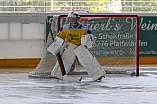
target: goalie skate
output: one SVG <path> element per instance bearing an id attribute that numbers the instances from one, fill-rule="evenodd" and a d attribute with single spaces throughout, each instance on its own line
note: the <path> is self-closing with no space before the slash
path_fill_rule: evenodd
<path id="1" fill-rule="evenodd" d="M 83 67 L 85 68 L 88 73 L 90 77 L 92 77 L 93 80 L 98 81 L 96 80 L 101 80 L 102 76 L 103 78 L 106 73 L 106 72 L 103 71 L 101 67 L 96 58 L 92 55 L 90 51 L 86 46 L 82 45 L 81 45 L 75 49 L 74 48 L 74 52 L 78 58 Z"/>

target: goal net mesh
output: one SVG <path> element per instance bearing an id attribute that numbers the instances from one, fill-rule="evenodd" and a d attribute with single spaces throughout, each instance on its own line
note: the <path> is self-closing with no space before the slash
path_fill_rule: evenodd
<path id="1" fill-rule="evenodd" d="M 90 49 L 93 55 L 95 55 L 95 56 L 102 67 L 107 73 L 114 73 L 123 74 L 128 72 L 131 73 L 137 73 L 138 67 L 138 57 L 139 57 L 138 53 L 139 49 L 138 40 L 139 35 L 138 26 L 138 17 L 135 15 L 80 15 L 81 19 L 79 21 L 85 24 L 92 33 L 93 35 L 97 37 L 96 43 L 96 47 L 94 47 Z M 51 45 L 52 41 L 53 43 L 51 34 L 50 33 L 47 37 L 47 42 L 45 46 L 44 52 L 42 56 L 41 60 L 38 65 L 33 71 L 29 73 L 29 76 L 38 77 L 51 77 L 51 72 L 56 62 L 56 56 L 52 55 L 51 53 L 47 51 L 47 48 Z M 65 24 L 67 19 L 66 20 L 67 15 L 53 15 L 53 18 L 50 19 L 53 21 L 50 21 L 51 27 L 54 37 L 55 37 L 58 32 L 59 28 Z M 70 71 L 70 74 L 81 73 L 86 72 L 85 70 L 79 62 L 79 60 L 77 60 L 75 68 L 73 71 Z"/>

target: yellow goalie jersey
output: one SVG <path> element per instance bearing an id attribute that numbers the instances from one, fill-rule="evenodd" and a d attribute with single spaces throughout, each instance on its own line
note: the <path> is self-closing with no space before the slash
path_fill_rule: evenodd
<path id="1" fill-rule="evenodd" d="M 81 44 L 81 36 L 84 35 L 92 34 L 90 30 L 88 30 L 84 24 L 80 23 L 79 24 L 76 28 L 72 27 L 71 28 L 69 24 L 67 24 L 63 25 L 60 30 L 58 34 L 56 35 L 59 37 L 63 39 L 64 41 L 66 39 L 65 45 L 67 42 L 70 42 L 78 46 Z"/>

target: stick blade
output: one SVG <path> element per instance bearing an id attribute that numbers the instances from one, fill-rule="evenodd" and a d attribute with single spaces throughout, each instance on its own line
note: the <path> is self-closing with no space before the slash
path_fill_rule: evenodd
<path id="1" fill-rule="evenodd" d="M 63 78 L 64 81 L 73 82 L 78 82 L 82 80 L 82 77 L 81 76 L 77 76 L 69 75 L 71 76 L 67 75 L 64 75 Z"/>

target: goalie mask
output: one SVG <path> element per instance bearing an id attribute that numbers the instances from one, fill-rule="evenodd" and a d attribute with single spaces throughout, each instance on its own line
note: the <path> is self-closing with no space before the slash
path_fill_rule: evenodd
<path id="1" fill-rule="evenodd" d="M 69 13 L 67 19 L 68 17 L 68 22 L 71 27 L 74 26 L 72 27 L 77 27 L 78 25 L 78 21 L 79 17 L 78 13 L 74 12 L 71 12 Z"/>

